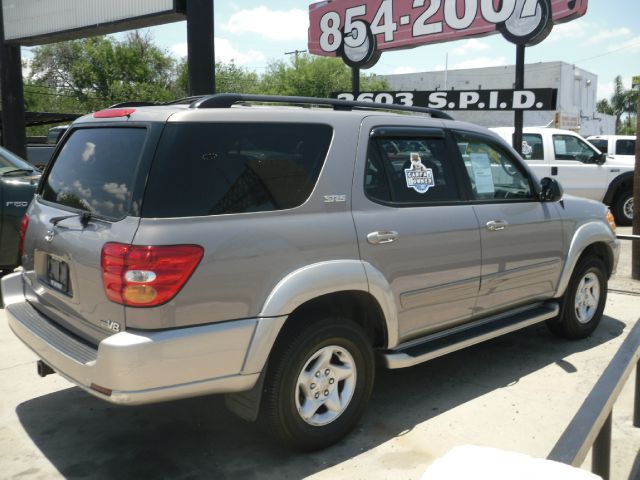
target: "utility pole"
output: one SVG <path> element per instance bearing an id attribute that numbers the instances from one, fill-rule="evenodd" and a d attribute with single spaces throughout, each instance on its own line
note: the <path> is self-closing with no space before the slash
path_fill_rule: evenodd
<path id="1" fill-rule="evenodd" d="M 299 55 L 307 52 L 307 50 L 297 50 L 296 48 L 296 50 L 288 52 L 284 52 L 285 55 L 295 55 L 294 64 L 297 70 L 298 64 L 298 59 Z"/>

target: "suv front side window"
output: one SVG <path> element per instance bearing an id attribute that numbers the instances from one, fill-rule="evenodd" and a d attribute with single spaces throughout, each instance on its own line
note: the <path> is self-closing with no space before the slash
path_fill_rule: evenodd
<path id="1" fill-rule="evenodd" d="M 517 161 L 509 156 L 502 148 L 488 139 L 468 133 L 455 132 L 454 136 L 461 152 L 467 174 L 470 182 L 473 200 L 532 200 L 534 196 L 528 177 Z"/>
<path id="2" fill-rule="evenodd" d="M 444 138 L 403 138 L 381 137 L 372 139 L 369 144 L 365 172 L 364 191 L 371 200 L 382 203 L 390 203 L 395 206 L 432 204 L 455 201 L 460 199 L 454 171 L 447 155 L 447 148 Z"/>
<path id="3" fill-rule="evenodd" d="M 594 159 L 598 157 L 598 153 L 585 142 L 575 136 L 569 135 L 553 135 L 553 141 L 555 156 L 556 160 L 568 160 L 579 161 L 585 163 L 594 163 Z"/>

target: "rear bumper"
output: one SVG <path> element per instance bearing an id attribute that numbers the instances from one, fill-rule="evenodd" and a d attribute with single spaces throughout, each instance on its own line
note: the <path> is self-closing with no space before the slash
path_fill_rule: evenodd
<path id="1" fill-rule="evenodd" d="M 61 375 L 93 395 L 112 403 L 135 405 L 216 393 L 238 392 L 252 389 L 261 372 L 246 370 L 250 350 L 255 346 L 254 336 L 261 319 L 250 319 L 158 332 L 128 330 L 111 336 L 101 341 L 97 347 L 88 344 L 55 324 L 32 307 L 24 298 L 21 274 L 17 273 L 2 278 L 2 290 L 9 326 L 18 337 L 46 363 Z"/>

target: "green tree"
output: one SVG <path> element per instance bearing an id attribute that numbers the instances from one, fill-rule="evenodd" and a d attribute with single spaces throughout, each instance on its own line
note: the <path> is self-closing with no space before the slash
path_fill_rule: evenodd
<path id="1" fill-rule="evenodd" d="M 221 93 L 260 93 L 260 79 L 257 74 L 237 65 L 232 61 L 229 63 L 215 62 L 215 74 L 216 92 Z M 181 96 L 187 96 L 189 91 L 188 84 L 188 66 L 186 60 L 182 60 L 177 67 L 177 74 L 176 87 Z"/>
<path id="2" fill-rule="evenodd" d="M 351 69 L 338 58 L 324 57 L 319 57 L 308 55 L 300 55 L 287 62 L 281 60 L 271 62 L 268 66 L 266 72 L 263 77 L 261 86 L 264 93 L 279 95 L 295 95 L 317 97 L 329 97 L 333 92 L 344 91 L 351 91 Z M 385 80 L 372 75 L 361 75 L 361 91 L 375 91 L 388 89 L 389 85 Z"/>
<path id="3" fill-rule="evenodd" d="M 637 104 L 639 92 L 635 90 L 626 90 L 622 81 L 622 77 L 619 75 L 614 78 L 614 92 L 609 100 L 603 99 L 597 102 L 596 107 L 597 111 L 604 114 L 615 115 L 616 119 L 616 133 L 623 134 L 630 132 L 635 134 L 634 120 L 637 113 Z M 623 116 L 626 120 L 623 124 Z"/>
<path id="4" fill-rule="evenodd" d="M 614 109 L 613 108 L 607 99 L 601 99 L 601 100 L 597 102 L 596 107 L 597 112 L 604 114 L 611 115 L 615 115 Z"/>
<path id="5" fill-rule="evenodd" d="M 153 44 L 151 37 L 135 31 L 130 33 L 121 42 L 112 37 L 96 37 L 35 47 L 28 84 L 34 87 L 43 87 L 60 96 L 69 96 L 78 100 L 87 110 L 91 110 L 127 100 L 152 101 L 168 101 L 175 97 L 175 63 L 169 54 Z"/>

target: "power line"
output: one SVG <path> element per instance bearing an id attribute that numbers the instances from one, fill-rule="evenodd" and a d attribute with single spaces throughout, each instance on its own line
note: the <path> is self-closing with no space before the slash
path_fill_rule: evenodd
<path id="1" fill-rule="evenodd" d="M 622 50 L 627 49 L 631 47 L 638 46 L 640 45 L 640 42 L 635 42 L 637 43 L 628 44 L 613 50 L 594 56 L 578 60 L 572 63 L 578 63 L 587 61 L 591 60 L 612 54 Z"/>

